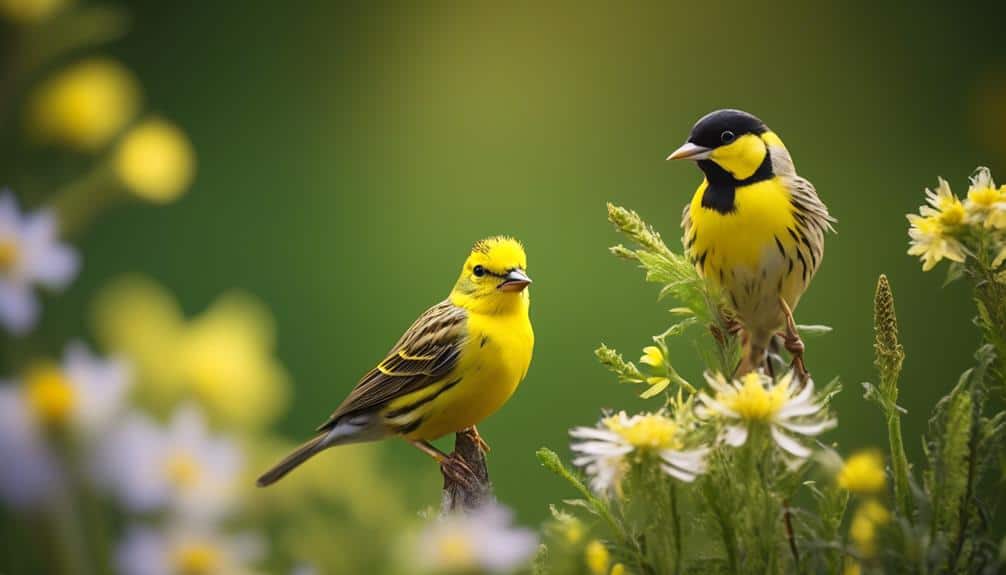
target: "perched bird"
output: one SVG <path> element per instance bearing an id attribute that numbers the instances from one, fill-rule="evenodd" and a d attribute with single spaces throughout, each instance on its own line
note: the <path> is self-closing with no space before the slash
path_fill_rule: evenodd
<path id="1" fill-rule="evenodd" d="M 274 483 L 309 458 L 330 447 L 350 443 L 373 441 L 397 434 L 439 462 L 444 473 L 463 483 L 469 470 L 460 458 L 446 455 L 428 441 L 473 427 L 500 408 L 511 396 L 528 371 L 535 339 L 529 317 L 529 297 L 526 255 L 521 243 L 511 238 L 497 236 L 475 243 L 448 298 L 423 312 L 378 365 L 365 374 L 345 400 L 311 438 L 257 480 L 260 487 Z M 475 430 L 475 435 L 483 449 L 488 449 Z"/>
<path id="2" fill-rule="evenodd" d="M 695 161 L 705 176 L 683 214 L 683 241 L 688 256 L 703 276 L 723 290 L 735 317 L 746 333 L 746 352 L 738 369 L 741 374 L 766 365 L 766 350 L 779 329 L 784 329 L 785 348 L 792 354 L 794 367 L 804 378 L 803 344 L 797 332 L 792 313 L 822 261 L 825 232 L 834 232 L 833 219 L 811 183 L 797 174 L 790 155 L 780 138 L 756 117 L 743 111 L 726 109 L 713 112 L 700 119 L 692 129 L 687 141 L 669 156 L 667 160 L 686 159 Z"/>

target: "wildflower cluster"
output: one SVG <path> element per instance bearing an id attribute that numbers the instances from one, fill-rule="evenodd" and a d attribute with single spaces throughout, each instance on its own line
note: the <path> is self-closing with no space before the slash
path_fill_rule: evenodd
<path id="1" fill-rule="evenodd" d="M 902 446 L 898 386 L 905 351 L 900 342 L 892 290 L 885 276 L 879 279 L 875 301 L 875 359 L 880 384 L 865 383 L 866 399 L 879 405 L 888 425 L 889 455 L 877 448 L 862 449 L 844 460 L 834 447 L 820 443 L 819 438 L 838 424 L 828 404 L 841 387 L 835 381 L 821 388 L 786 371 L 778 355 L 764 369 L 734 376 L 738 343 L 719 295 L 634 212 L 609 205 L 609 219 L 638 245 L 633 249 L 617 246 L 613 253 L 641 264 L 648 280 L 664 285 L 661 294 L 673 297 L 682 305 L 671 310 L 676 322 L 644 348 L 637 365 L 605 345 L 595 355 L 623 383 L 647 385 L 640 397 L 661 402 L 655 409 L 632 415 L 622 411 L 605 414 L 596 425 L 571 429 L 573 464 L 585 477 L 565 466 L 554 452 L 543 448 L 537 455 L 545 467 L 567 481 L 580 496 L 566 502 L 570 509 L 553 508 L 553 520 L 545 529 L 547 550 L 539 554 L 539 573 L 610 573 L 616 564 L 620 573 L 834 573 L 995 572 L 1003 567 L 1002 542 L 991 536 L 982 511 L 995 500 L 980 492 L 982 475 L 995 465 L 1006 439 L 1006 412 L 989 413 L 988 391 L 1003 382 L 997 354 L 1001 324 L 992 326 L 1006 298 L 987 284 L 1001 281 L 1003 189 L 995 189 L 988 171 L 978 171 L 965 202 L 954 197 L 945 181 L 927 195 L 927 204 L 911 219 L 912 254 L 921 255 L 927 269 L 943 258 L 958 262 L 967 277 L 975 279 L 980 324 L 988 344 L 979 351 L 978 363 L 936 407 L 927 439 L 927 459 L 917 478 Z M 695 325 L 706 328 L 696 347 L 709 367 L 695 386 L 672 364 L 670 338 L 681 336 Z M 819 326 L 797 326 L 805 334 L 829 331 Z"/>

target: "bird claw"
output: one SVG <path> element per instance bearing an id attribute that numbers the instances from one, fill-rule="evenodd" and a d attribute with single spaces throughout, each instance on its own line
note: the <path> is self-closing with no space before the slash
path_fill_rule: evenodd
<path id="1" fill-rule="evenodd" d="M 440 469 L 445 479 L 460 485 L 465 491 L 473 491 L 478 487 L 479 483 L 477 478 L 474 472 L 462 458 L 457 453 L 453 453 L 440 460 Z"/>
<path id="2" fill-rule="evenodd" d="M 488 454 L 491 449 L 488 444 L 482 437 L 475 426 L 473 426 L 470 428 L 465 430 L 464 433 L 467 433 L 470 437 L 476 444 L 480 450 L 484 454 Z"/>

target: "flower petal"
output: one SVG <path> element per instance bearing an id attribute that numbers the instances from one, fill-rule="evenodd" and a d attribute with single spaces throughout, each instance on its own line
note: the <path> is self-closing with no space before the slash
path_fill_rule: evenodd
<path id="1" fill-rule="evenodd" d="M 776 443 L 784 450 L 798 458 L 802 459 L 807 457 L 812 453 L 811 450 L 802 445 L 798 442 L 781 431 L 774 425 L 771 428 L 771 434 Z"/>

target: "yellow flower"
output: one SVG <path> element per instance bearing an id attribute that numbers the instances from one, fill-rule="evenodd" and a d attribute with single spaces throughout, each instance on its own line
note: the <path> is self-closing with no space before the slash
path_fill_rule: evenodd
<path id="1" fill-rule="evenodd" d="M 0 14 L 12 21 L 21 24 L 32 24 L 40 22 L 50 17 L 63 8 L 68 4 L 68 0 L 0 0 Z"/>
<path id="2" fill-rule="evenodd" d="M 655 376 L 646 378 L 647 384 L 651 386 L 639 396 L 644 399 L 648 399 L 655 396 L 665 390 L 670 385 L 670 379 L 666 377 Z"/>
<path id="3" fill-rule="evenodd" d="M 648 365 L 652 367 L 658 368 L 664 365 L 664 356 L 661 350 L 656 346 L 648 346 L 643 348 L 643 354 L 639 361 L 640 363 Z"/>
<path id="4" fill-rule="evenodd" d="M 867 495 L 880 493 L 885 489 L 886 479 L 883 458 L 880 452 L 873 450 L 868 450 L 853 454 L 845 463 L 837 476 L 837 482 L 840 487 L 854 493 Z"/>
<path id="5" fill-rule="evenodd" d="M 676 438 L 678 428 L 676 423 L 668 417 L 658 414 L 646 414 L 634 416 L 630 419 L 625 417 L 624 412 L 603 419 L 604 425 L 610 430 L 622 437 L 627 443 L 635 448 L 650 449 L 680 448 L 680 443 Z"/>
<path id="6" fill-rule="evenodd" d="M 758 426 L 767 426 L 776 445 L 797 458 L 805 458 L 811 454 L 811 450 L 801 443 L 798 438 L 814 437 L 835 426 L 835 421 L 827 417 L 827 409 L 814 397 L 814 385 L 812 381 L 800 382 L 791 371 L 776 381 L 761 372 L 750 372 L 730 382 L 721 374 L 706 372 L 705 377 L 709 386 L 716 394 L 714 398 L 704 391 L 699 392 L 696 414 L 703 419 L 720 418 L 725 422 L 723 440 L 730 446 L 739 447 L 745 444 L 752 428 Z"/>
<path id="7" fill-rule="evenodd" d="M 589 570 L 592 575 L 608 575 L 608 569 L 610 562 L 610 554 L 604 544 L 597 540 L 593 540 L 586 546 L 584 554 L 585 562 Z"/>
<path id="8" fill-rule="evenodd" d="M 733 392 L 717 393 L 717 400 L 736 413 L 743 419 L 749 421 L 768 421 L 786 405 L 788 397 L 787 385 L 780 382 L 769 387 L 763 386 L 762 377 L 757 373 L 751 372 L 741 377 L 741 386 Z"/>
<path id="9" fill-rule="evenodd" d="M 124 185 L 134 194 L 144 200 L 161 204 L 174 201 L 188 189 L 195 171 L 195 156 L 187 136 L 177 126 L 162 119 L 154 118 L 145 121 L 127 133 L 117 150 L 114 161 L 116 173 Z"/>
<path id="10" fill-rule="evenodd" d="M 862 566 L 858 561 L 851 559 L 847 559 L 843 568 L 843 575 L 861 575 L 862 571 Z"/>
<path id="11" fill-rule="evenodd" d="M 616 563 L 612 568 L 609 575 L 628 575 L 625 566 L 621 563 Z"/>
<path id="12" fill-rule="evenodd" d="M 162 412 L 188 397 L 198 398 L 216 422 L 241 428 L 256 428 L 271 421 L 284 410 L 288 397 L 288 382 L 285 370 L 272 356 L 274 345 L 273 324 L 269 311 L 256 299 L 240 293 L 224 294 L 208 310 L 190 321 L 186 321 L 170 294 L 148 280 L 132 278 L 123 280 L 106 289 L 96 300 L 95 317 L 98 336 L 107 347 L 131 359 L 136 368 L 141 397 L 152 407 Z"/>
<path id="13" fill-rule="evenodd" d="M 925 217 L 909 213 L 907 217 L 911 225 L 909 232 L 910 240 L 909 255 L 919 256 L 923 263 L 923 271 L 928 271 L 934 268 L 937 263 L 943 259 L 959 262 L 964 262 L 966 255 L 965 248 L 960 242 L 946 232 L 946 229 L 936 216 L 930 215 Z"/>
<path id="14" fill-rule="evenodd" d="M 988 168 L 980 167 L 972 178 L 965 205 L 967 213 L 968 222 L 975 225 L 979 225 L 989 228 L 1001 229 L 1006 227 L 1006 186 L 999 189 L 995 188 L 995 183 Z"/>
<path id="15" fill-rule="evenodd" d="M 875 500 L 868 500 L 858 507 L 850 523 L 849 532 L 850 537 L 864 557 L 871 557 L 876 554 L 877 546 L 876 540 L 878 528 L 887 524 L 890 520 L 890 512 Z"/>
<path id="16" fill-rule="evenodd" d="M 25 378 L 26 393 L 29 404 L 43 423 L 52 426 L 61 426 L 66 424 L 72 415 L 77 401 L 75 390 L 62 371 L 54 364 L 45 363 L 37 365 L 29 370 Z"/>
<path id="17" fill-rule="evenodd" d="M 85 151 L 95 151 L 103 147 L 135 116 L 139 101 L 139 86 L 133 75 L 122 65 L 112 60 L 95 58 L 83 61 L 61 72 L 41 85 L 30 98 L 29 125 L 36 136 L 44 142 L 56 142 Z"/>

